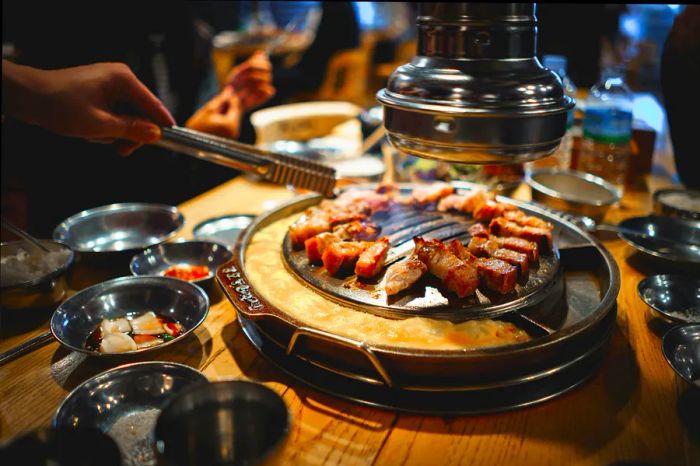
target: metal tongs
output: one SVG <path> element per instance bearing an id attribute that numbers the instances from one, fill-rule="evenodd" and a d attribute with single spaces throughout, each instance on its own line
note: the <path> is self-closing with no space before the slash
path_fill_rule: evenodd
<path id="1" fill-rule="evenodd" d="M 267 181 L 282 185 L 291 185 L 295 187 L 315 191 L 327 197 L 332 197 L 336 181 L 336 173 L 333 168 L 292 155 L 277 153 L 260 149 L 254 146 L 237 142 L 232 140 L 185 128 L 175 126 L 161 128 L 161 138 L 155 145 L 227 167 L 257 174 Z"/>

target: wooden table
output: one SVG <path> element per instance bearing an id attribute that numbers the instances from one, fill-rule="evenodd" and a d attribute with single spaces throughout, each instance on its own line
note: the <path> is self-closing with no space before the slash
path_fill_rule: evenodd
<path id="1" fill-rule="evenodd" d="M 604 242 L 618 261 L 622 278 L 617 325 L 602 367 L 593 379 L 569 393 L 538 406 L 500 414 L 446 418 L 398 414 L 390 411 L 364 407 L 313 391 L 285 376 L 262 358 L 243 336 L 231 305 L 225 300 L 213 305 L 204 325 L 195 332 L 196 337 L 173 347 L 164 358 L 199 368 L 211 380 L 240 377 L 260 380 L 284 396 L 294 420 L 278 464 L 371 464 L 394 465 L 480 464 L 594 464 L 700 464 L 700 405 L 697 390 L 693 391 L 672 370 L 661 355 L 660 338 L 664 329 L 653 320 L 635 292 L 638 281 L 652 271 L 625 242 L 614 239 Z M 17 434 L 49 424 L 56 407 L 72 388 L 109 366 L 64 349 L 53 342 L 0 368 L 0 439 L 5 440 Z M 231 213 L 258 213 L 278 201 L 292 197 L 284 188 L 255 184 L 239 177 L 180 206 L 187 222 L 182 237 L 190 237 L 191 227 L 206 218 Z M 50 311 L 27 313 L 3 313 L 0 352 L 47 328 Z M 609 213 L 608 222 L 651 211 L 650 192 L 628 192 L 620 208 Z M 518 190 L 515 197 L 528 198 L 527 188 Z"/>

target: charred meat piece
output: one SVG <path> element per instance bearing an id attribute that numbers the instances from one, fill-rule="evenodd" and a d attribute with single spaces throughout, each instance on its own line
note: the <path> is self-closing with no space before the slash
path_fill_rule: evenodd
<path id="1" fill-rule="evenodd" d="M 494 241 L 481 237 L 473 237 L 470 241 L 468 247 L 468 251 L 472 254 L 478 257 L 491 257 L 498 248 L 498 244 Z"/>
<path id="2" fill-rule="evenodd" d="M 289 235 L 294 249 L 301 249 L 304 245 L 306 240 L 315 236 L 321 233 L 330 231 L 331 227 L 328 217 L 319 210 L 317 209 L 309 212 L 295 223 L 289 227 Z"/>
<path id="3" fill-rule="evenodd" d="M 418 203 L 425 204 L 435 202 L 446 196 L 454 193 L 454 187 L 444 182 L 436 182 L 423 186 L 416 187 L 412 192 L 412 196 Z"/>
<path id="4" fill-rule="evenodd" d="M 449 195 L 440 200 L 437 208 L 440 211 L 456 210 L 471 215 L 478 206 L 490 200 L 495 199 L 495 193 L 484 190 L 476 190 L 465 195 L 453 194 Z"/>
<path id="5" fill-rule="evenodd" d="M 523 277 L 527 277 L 529 270 L 529 260 L 525 254 L 508 249 L 500 248 L 493 252 L 492 257 L 506 262 L 516 267 L 517 267 L 519 276 Z"/>
<path id="6" fill-rule="evenodd" d="M 381 231 L 381 227 L 373 222 L 368 220 L 355 220 L 348 223 L 341 224 L 333 227 L 333 233 L 343 240 L 364 241 L 371 241 L 376 239 L 379 235 Z"/>
<path id="7" fill-rule="evenodd" d="M 468 232 L 471 237 L 478 237 L 489 238 L 490 232 L 488 228 L 484 224 L 480 223 L 476 223 L 469 227 Z"/>
<path id="8" fill-rule="evenodd" d="M 497 243 L 499 247 L 525 254 L 530 262 L 535 263 L 539 262 L 539 250 L 536 243 L 522 238 L 512 237 L 499 237 L 491 235 L 489 238 Z"/>
<path id="9" fill-rule="evenodd" d="M 334 201 L 323 200 L 318 207 L 312 207 L 306 210 L 305 214 L 299 220 L 289 227 L 289 233 L 292 245 L 295 249 L 302 249 L 306 240 L 321 233 L 330 231 L 333 226 L 357 220 L 358 221 L 365 220 L 370 212 L 371 212 L 367 204 L 362 203 L 342 205 L 338 204 Z"/>
<path id="10" fill-rule="evenodd" d="M 325 232 L 317 235 L 306 240 L 304 244 L 308 260 L 312 263 L 317 263 L 322 261 L 322 256 L 325 250 L 330 244 L 341 241 L 341 238 L 334 234 L 329 232 Z"/>
<path id="11" fill-rule="evenodd" d="M 527 226 L 545 229 L 550 231 L 553 229 L 553 225 L 550 223 L 537 217 L 527 215 L 523 212 L 519 210 L 513 210 L 511 211 L 504 212 L 503 217 L 518 224 L 522 226 Z"/>
<path id="12" fill-rule="evenodd" d="M 476 264 L 481 284 L 491 289 L 503 294 L 510 292 L 514 289 L 517 276 L 518 269 L 512 266 L 506 261 L 500 260 L 497 258 L 477 258 L 458 240 L 453 240 L 448 245 L 448 249 L 459 258 L 469 263 Z M 499 252 L 496 249 L 495 253 Z M 528 262 L 525 262 L 526 267 Z"/>
<path id="13" fill-rule="evenodd" d="M 426 240 L 420 237 L 415 237 L 414 241 L 416 245 L 415 252 L 419 259 L 425 263 L 432 274 L 441 279 L 448 289 L 456 293 L 459 297 L 463 297 L 472 294 L 478 286 L 478 276 L 475 265 L 462 260 L 448 250 L 444 243 L 436 239 Z"/>
<path id="14" fill-rule="evenodd" d="M 465 201 L 466 196 L 457 194 L 451 194 L 439 200 L 437 208 L 438 211 L 445 212 L 449 210 L 453 210 L 462 211 L 462 207 Z"/>
<path id="15" fill-rule="evenodd" d="M 473 213 L 473 216 L 476 221 L 483 222 L 487 222 L 496 217 L 500 217 L 507 211 L 516 209 L 516 207 L 512 205 L 494 201 L 495 200 L 489 200 L 476 207 Z"/>
<path id="16" fill-rule="evenodd" d="M 322 262 L 329 274 L 334 276 L 340 272 L 344 273 L 352 270 L 361 254 L 367 247 L 369 243 L 357 242 L 336 242 L 330 244 L 325 250 L 322 256 Z"/>
<path id="17" fill-rule="evenodd" d="M 480 258 L 477 263 L 478 274 L 481 281 L 486 287 L 501 294 L 506 294 L 512 291 L 515 287 L 517 279 L 517 268 L 514 266 L 502 260 L 495 258 Z"/>
<path id="18" fill-rule="evenodd" d="M 375 190 L 357 189 L 354 190 L 350 189 L 339 195 L 333 202 L 337 205 L 343 206 L 363 204 L 369 208 L 370 213 L 374 213 L 388 209 L 392 200 L 391 196 L 387 194 L 376 192 Z"/>
<path id="19" fill-rule="evenodd" d="M 552 247 L 552 236 L 550 231 L 534 227 L 523 227 L 502 217 L 498 217 L 493 219 L 489 225 L 491 232 L 496 235 L 505 236 L 513 236 L 535 242 L 541 250 L 551 251 Z"/>
<path id="20" fill-rule="evenodd" d="M 385 288 L 387 295 L 394 295 L 414 285 L 425 273 L 428 269 L 427 265 L 420 260 L 417 256 L 412 255 L 405 260 L 395 263 L 388 268 L 386 274 Z"/>
<path id="21" fill-rule="evenodd" d="M 370 278 L 378 274 L 382 268 L 390 247 L 390 244 L 388 238 L 384 237 L 367 247 L 360 255 L 355 267 L 355 272 L 359 277 Z"/>

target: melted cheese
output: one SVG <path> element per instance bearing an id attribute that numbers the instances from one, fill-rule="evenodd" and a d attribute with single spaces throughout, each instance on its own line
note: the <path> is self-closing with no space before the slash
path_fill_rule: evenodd
<path id="1" fill-rule="evenodd" d="M 278 221 L 259 231 L 253 238 L 246 251 L 245 264 L 250 283 L 261 296 L 282 311 L 312 327 L 373 344 L 420 349 L 460 349 L 502 345 L 530 340 L 529 336 L 522 330 L 510 323 L 487 319 L 470 321 L 455 324 L 448 321 L 418 317 L 399 320 L 388 319 L 342 306 L 327 299 L 301 283 L 286 270 L 282 255 L 282 242 L 287 229 L 299 216 L 295 215 Z"/>

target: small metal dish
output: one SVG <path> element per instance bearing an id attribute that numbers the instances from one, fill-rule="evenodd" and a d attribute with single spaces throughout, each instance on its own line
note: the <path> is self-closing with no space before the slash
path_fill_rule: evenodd
<path id="1" fill-rule="evenodd" d="M 212 301 L 218 300 L 222 295 L 220 290 L 214 278 L 217 267 L 231 259 L 233 255 L 231 251 L 221 244 L 209 241 L 184 241 L 172 243 L 166 243 L 149 248 L 134 256 L 130 264 L 131 273 L 136 276 L 162 276 L 170 266 L 208 266 L 209 274 L 205 277 L 190 281 L 204 288 Z"/>
<path id="2" fill-rule="evenodd" d="M 262 384 L 246 381 L 225 381 L 192 387 L 180 393 L 169 401 L 158 418 L 155 429 L 155 435 L 158 457 L 169 466 L 191 465 L 241 465 L 258 464 L 274 455 L 288 434 L 290 418 L 285 402 L 277 393 Z"/>
<path id="3" fill-rule="evenodd" d="M 78 429 L 87 428 L 97 429 L 111 437 L 120 449 L 124 465 L 155 464 L 153 430 L 158 416 L 165 403 L 179 392 L 196 385 L 206 385 L 207 379 L 201 372 L 188 366 L 169 362 L 142 362 L 122 366 L 106 371 L 86 381 L 73 390 L 59 406 L 53 418 L 53 427 Z"/>
<path id="4" fill-rule="evenodd" d="M 654 212 L 658 215 L 664 215 L 694 220 L 700 220 L 700 207 L 694 207 L 700 204 L 700 192 L 692 190 L 678 189 L 663 189 L 655 192 L 653 196 Z M 680 207 L 678 202 L 692 204 L 687 206 Z"/>
<path id="5" fill-rule="evenodd" d="M 636 249 L 650 256 L 680 264 L 700 264 L 700 221 L 687 220 L 676 218 L 650 215 L 645 217 L 637 217 L 627 218 L 618 224 L 620 237 Z"/>
<path id="6" fill-rule="evenodd" d="M 209 299 L 206 293 L 197 285 L 180 280 L 164 277 L 123 277 L 104 282 L 86 289 L 74 295 L 59 306 L 53 314 L 50 326 L 52 334 L 64 346 L 72 350 L 99 357 L 121 357 L 155 351 L 182 340 L 195 330 L 205 319 L 209 309 Z M 88 338 L 98 327 L 104 318 L 115 318 L 131 314 L 140 314 L 148 310 L 170 318 L 184 326 L 184 332 L 177 337 L 159 345 L 122 353 L 102 353 L 90 350 L 85 347 Z"/>
<path id="7" fill-rule="evenodd" d="M 242 214 L 236 214 L 213 218 L 204 221 L 195 226 L 193 230 L 193 236 L 197 239 L 211 241 L 223 244 L 232 249 L 235 245 L 240 233 L 248 227 L 257 216 Z"/>
<path id="8" fill-rule="evenodd" d="M 134 203 L 120 203 L 86 210 L 68 218 L 56 227 L 53 233 L 53 239 L 66 244 L 78 253 L 79 259 L 100 264 L 128 263 L 132 256 L 142 249 L 165 241 L 174 236 L 184 224 L 184 217 L 176 207 L 158 204 Z"/>
<path id="9" fill-rule="evenodd" d="M 665 358 L 671 366 L 683 379 L 699 388 L 700 386 L 700 324 L 688 324 L 690 325 L 677 326 L 670 329 L 664 336 L 662 340 L 662 348 Z"/>
<path id="10" fill-rule="evenodd" d="M 51 251 L 65 250 L 69 252 L 65 260 L 54 269 L 45 275 L 31 280 L 0 285 L 0 308 L 11 310 L 34 308 L 53 307 L 66 297 L 68 286 L 66 277 L 74 263 L 75 255 L 71 249 L 63 244 L 48 240 L 41 240 L 41 244 L 45 246 Z M 0 251 L 3 258 L 17 254 L 20 249 L 24 250 L 32 256 L 34 254 L 24 241 L 14 241 L 0 244 Z"/>
<path id="11" fill-rule="evenodd" d="M 650 308 L 655 316 L 674 323 L 700 323 L 700 279 L 682 275 L 654 275 L 641 280 L 638 285 L 638 293 L 640 297 Z"/>
<path id="12" fill-rule="evenodd" d="M 610 207 L 620 201 L 620 196 L 614 186 L 601 178 L 582 172 L 552 168 L 540 168 L 527 171 L 525 175 L 525 180 L 532 190 L 532 198 L 536 201 L 557 209 L 577 215 L 591 218 L 596 222 L 600 222 Z"/>

